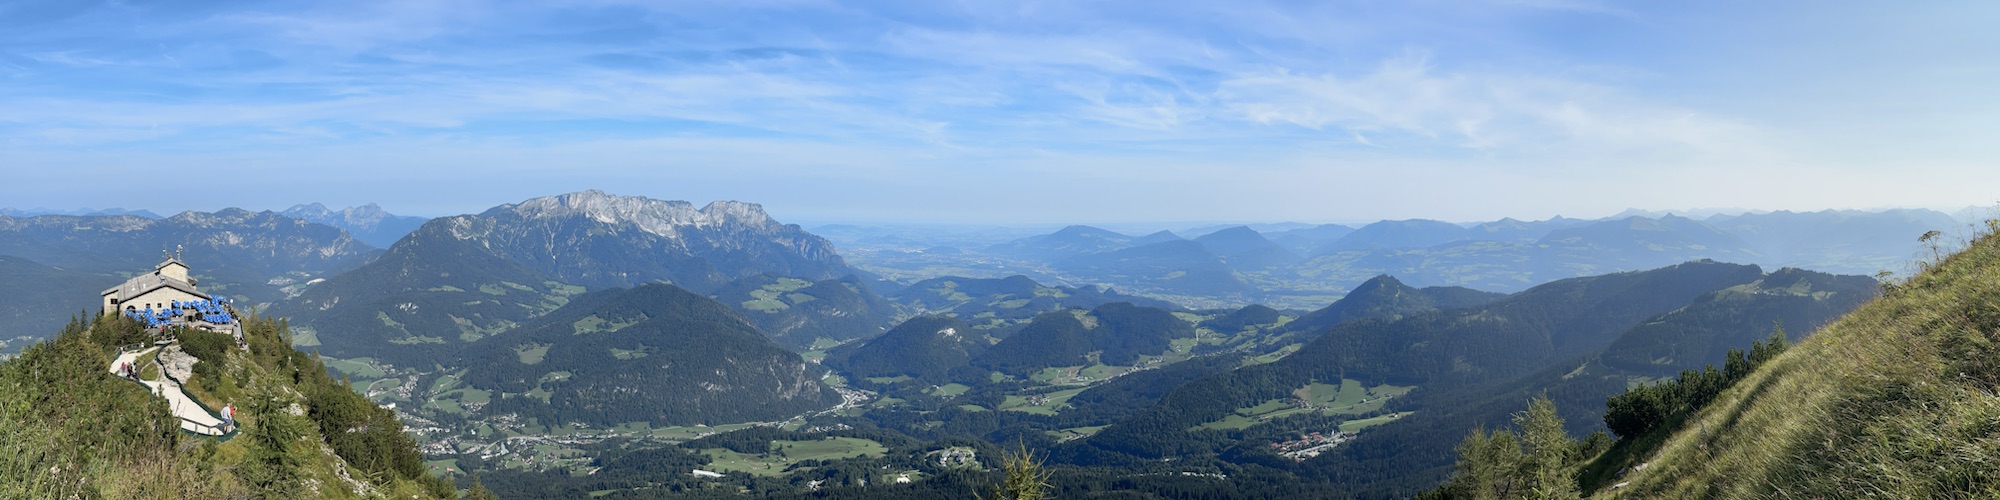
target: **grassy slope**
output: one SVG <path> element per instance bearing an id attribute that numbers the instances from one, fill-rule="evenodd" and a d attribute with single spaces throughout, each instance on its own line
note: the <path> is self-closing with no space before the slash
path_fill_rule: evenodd
<path id="1" fill-rule="evenodd" d="M 226 362 L 220 362 L 222 377 L 213 392 L 190 384 L 192 394 L 216 409 L 229 402 L 245 410 L 239 414 L 245 430 L 227 442 L 183 433 L 164 402 L 133 382 L 118 379 L 105 370 L 112 358 L 112 346 L 133 343 L 139 326 L 128 320 L 110 318 L 88 325 L 73 323 L 61 333 L 30 348 L 20 357 L 0 364 L 0 498 L 235 498 L 260 495 L 245 472 L 257 441 L 250 435 L 267 417 L 246 408 L 254 393 L 274 394 L 283 404 L 310 407 L 298 374 L 324 371 L 303 355 L 282 347 L 274 323 L 251 318 L 252 341 L 274 355 L 260 356 L 229 347 Z M 277 416 L 292 423 L 301 437 L 284 451 L 297 466 L 298 495 L 320 498 L 361 498 L 371 496 L 430 498 L 437 496 L 416 481 L 387 474 L 372 479 L 335 453 L 313 422 L 298 416 Z M 264 362 L 280 355 L 287 361 L 276 365 Z M 364 488 L 346 478 L 369 482 Z"/>
<path id="2" fill-rule="evenodd" d="M 2000 428 L 2000 308 L 2000 238 L 1990 235 L 1807 339 L 1728 390 L 1666 440 L 1644 470 L 1626 475 L 1627 486 L 1605 495 L 1638 498 L 1691 497 L 1757 498 L 1882 496 L 1900 498 L 2000 497 Z"/>

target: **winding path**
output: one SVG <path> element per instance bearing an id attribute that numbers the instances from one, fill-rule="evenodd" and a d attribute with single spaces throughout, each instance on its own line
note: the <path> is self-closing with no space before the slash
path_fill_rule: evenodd
<path id="1" fill-rule="evenodd" d="M 187 395 L 179 383 L 164 374 L 163 368 L 160 381 L 138 380 L 148 388 L 151 392 L 167 401 L 173 414 L 181 420 L 181 429 L 193 433 L 206 436 L 223 436 L 226 432 L 219 417 L 213 415 Z M 118 366 L 132 362 L 137 369 L 137 359 L 160 348 L 154 347 L 146 349 L 122 353 L 113 361 L 107 370 L 116 375 Z"/>

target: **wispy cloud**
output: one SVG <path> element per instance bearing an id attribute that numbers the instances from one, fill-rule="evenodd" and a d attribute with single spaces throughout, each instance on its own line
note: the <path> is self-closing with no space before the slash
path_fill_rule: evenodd
<path id="1" fill-rule="evenodd" d="M 1802 119 L 1801 104 L 1773 111 L 1785 94 L 1724 87 L 1728 81 L 1779 76 L 1700 72 L 1733 59 L 1695 61 L 1675 46 L 1709 44 L 1678 23 L 1716 23 L 1717 11 L 1673 12 L 1585 0 L 1500 0 L 1476 3 L 1276 2 L 967 2 L 891 5 L 804 0 L 756 2 L 448 2 L 354 2 L 321 6 L 30 2 L 0 9 L 0 156 L 66 166 L 95 157 L 81 151 L 114 151 L 132 173 L 197 152 L 279 163 L 291 151 L 392 151 L 448 173 L 475 164 L 524 171 L 564 154 L 591 159 L 563 167 L 578 179 L 683 175 L 673 168 L 631 170 L 643 164 L 800 165 L 799 172 L 880 172 L 843 161 L 829 171 L 827 153 L 901 164 L 869 179 L 907 189 L 951 189 L 980 183 L 962 179 L 1059 178 L 1081 168 L 1083 178 L 1217 187 L 1217 168 L 1248 186 L 1273 186 L 1302 171 L 1360 178 L 1375 164 L 1429 172 L 1473 168 L 1565 183 L 1615 170 L 1643 173 L 1720 165 L 1752 170 L 1844 156 L 1854 146 L 1813 140 L 1825 120 Z M 1216 210 L 1215 206 L 1102 195 L 1101 211 Z M 1289 194 L 1293 215 L 1346 210 L 1340 200 Z M 1958 165 L 1993 148 L 1960 144 L 1938 163 Z M 1896 135 L 1902 116 L 1886 116 L 1863 130 Z M 895 207 L 898 189 L 854 187 Z M 6 197 L 77 188 L 0 188 Z M 495 200 L 467 198 L 457 202 L 472 209 Z"/>

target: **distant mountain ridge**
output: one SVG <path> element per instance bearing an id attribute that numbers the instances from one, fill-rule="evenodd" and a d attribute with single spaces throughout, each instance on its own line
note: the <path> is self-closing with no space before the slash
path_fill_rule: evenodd
<path id="1" fill-rule="evenodd" d="M 739 278 L 764 273 L 818 280 L 838 278 L 853 274 L 827 241 L 794 225 L 779 224 L 754 203 L 719 201 L 697 210 L 688 202 L 613 195 L 594 190 L 532 199 L 518 204 L 501 205 L 480 214 L 434 219 L 430 224 L 441 224 L 457 239 L 471 241 L 554 278 L 590 287 L 630 286 L 664 279 L 697 291 L 708 291 Z"/>
<path id="2" fill-rule="evenodd" d="M 1256 302 L 1283 308 L 1315 307 L 1378 275 L 1389 274 L 1418 286 L 1445 285 L 1509 293 L 1564 278 L 1653 268 L 1698 259 L 1753 263 L 1772 268 L 1795 267 L 1848 275 L 1906 271 L 1921 249 L 1916 237 L 1934 229 L 1953 236 L 1967 229 L 1952 216 L 1930 210 L 1898 209 L 1874 211 L 1840 210 L 1703 215 L 1702 220 L 1670 213 L 1635 213 L 1595 220 L 1556 217 L 1535 222 L 1507 218 L 1475 224 L 1422 219 L 1386 220 L 1361 226 L 1284 224 L 1264 233 L 1247 226 L 1213 226 L 1192 241 L 1163 230 L 1140 238 L 1089 226 L 1071 226 L 1055 233 L 1025 237 L 979 250 L 902 259 L 901 254 L 863 251 L 866 268 L 903 279 L 923 278 L 923 269 L 966 268 L 1025 274 L 1040 280 L 1097 284 L 1198 308 L 1232 308 Z"/>
<path id="3" fill-rule="evenodd" d="M 232 208 L 211 212 L 184 212 L 161 220 L 129 215 L 93 216 L 44 215 L 29 217 L 0 216 L 0 254 L 26 258 L 44 265 L 95 274 L 118 274 L 150 269 L 173 251 L 182 251 L 182 258 L 200 268 L 203 289 L 260 303 L 273 303 L 283 300 L 309 280 L 333 275 L 362 265 L 380 251 L 339 229 L 266 211 L 258 212 Z"/>
<path id="4" fill-rule="evenodd" d="M 697 211 L 691 204 L 586 191 L 502 205 L 478 214 L 432 219 L 390 248 L 381 259 L 326 281 L 279 308 L 314 333 L 313 338 L 337 355 L 385 357 L 404 363 L 424 362 L 426 351 L 450 351 L 447 346 L 505 332 L 560 307 L 585 290 L 628 287 L 665 281 L 699 293 L 711 293 L 738 279 L 769 274 L 814 282 L 844 278 L 852 274 L 828 242 L 793 225 L 779 224 L 754 204 L 719 201 Z"/>
<path id="5" fill-rule="evenodd" d="M 155 213 L 144 209 L 130 210 L 122 208 L 95 209 L 87 208 L 68 210 L 60 210 L 43 208 L 27 209 L 0 208 L 0 215 L 19 217 L 31 217 L 39 215 L 105 216 L 116 215 L 126 215 L 137 216 L 152 219 L 158 219 L 165 218 Z"/>
<path id="6" fill-rule="evenodd" d="M 340 228 L 345 230 L 358 239 L 380 248 L 387 248 L 428 220 L 422 217 L 400 216 L 388 213 L 374 203 L 332 211 L 318 202 L 294 206 L 280 213 L 287 216 Z"/>

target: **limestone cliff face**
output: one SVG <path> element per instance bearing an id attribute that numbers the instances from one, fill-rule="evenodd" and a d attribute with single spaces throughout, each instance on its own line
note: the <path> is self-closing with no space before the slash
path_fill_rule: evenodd
<path id="1" fill-rule="evenodd" d="M 687 202 L 612 195 L 594 190 L 539 198 L 497 207 L 480 214 L 442 218 L 417 231 L 427 238 L 442 236 L 465 240 L 562 281 L 593 287 L 626 286 L 661 280 L 704 292 L 739 278 L 763 273 L 812 279 L 836 279 L 852 272 L 835 252 L 831 243 L 798 227 L 776 222 L 758 204 L 719 200 L 699 209 Z"/>

